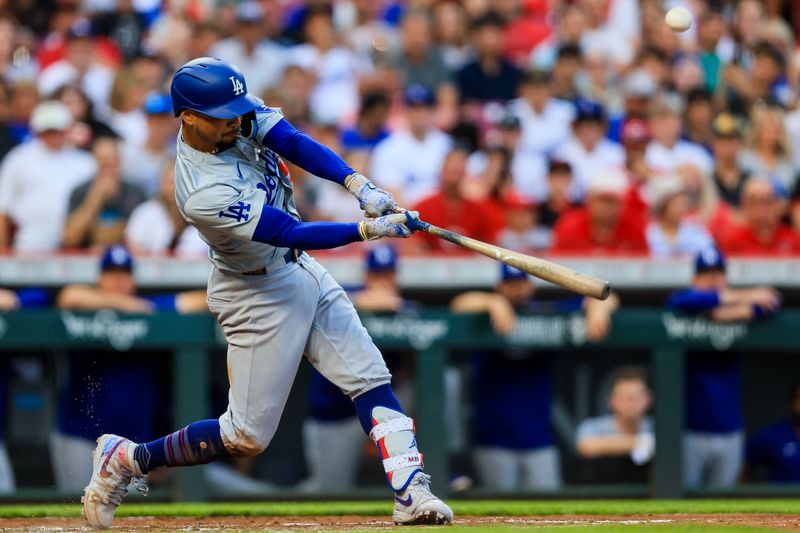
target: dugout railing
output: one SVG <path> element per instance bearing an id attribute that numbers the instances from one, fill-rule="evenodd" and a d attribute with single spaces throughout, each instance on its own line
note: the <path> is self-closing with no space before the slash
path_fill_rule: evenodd
<path id="1" fill-rule="evenodd" d="M 581 315 L 528 315 L 520 317 L 513 332 L 503 339 L 494 334 L 485 315 L 454 315 L 440 309 L 401 315 L 362 315 L 363 323 L 378 346 L 385 349 L 412 349 L 415 355 L 416 403 L 416 424 L 425 452 L 427 471 L 433 475 L 436 491 L 447 494 L 448 456 L 444 417 L 445 399 L 444 371 L 452 351 L 496 349 L 504 345 L 601 354 L 610 350 L 642 350 L 649 351 L 655 397 L 654 414 L 657 448 L 647 490 L 616 488 L 570 488 L 554 496 L 647 496 L 670 499 L 685 496 L 681 476 L 685 351 L 695 349 L 795 352 L 799 347 L 800 310 L 785 310 L 778 317 L 754 323 L 714 323 L 701 318 L 682 317 L 657 309 L 625 309 L 614 315 L 612 334 L 602 343 L 587 343 Z M 119 351 L 150 349 L 169 350 L 174 354 L 173 401 L 176 427 L 209 416 L 210 352 L 224 346 L 224 340 L 211 315 L 130 315 L 107 311 L 80 313 L 61 311 L 28 311 L 0 314 L 0 355 L 9 356 L 35 350 L 108 349 Z M 179 468 L 171 497 L 177 500 L 204 500 L 210 495 L 200 469 Z M 754 486 L 729 493 L 735 495 L 770 496 L 800 494 L 800 488 L 785 486 Z M 22 491 L 0 499 L 46 499 L 48 491 Z"/>

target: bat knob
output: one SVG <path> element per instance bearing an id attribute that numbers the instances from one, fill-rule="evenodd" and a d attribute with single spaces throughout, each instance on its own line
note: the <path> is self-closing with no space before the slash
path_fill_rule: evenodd
<path id="1" fill-rule="evenodd" d="M 426 223 L 422 222 L 417 216 L 413 216 L 410 211 L 405 211 L 406 221 L 405 225 L 413 231 L 424 231 Z"/>

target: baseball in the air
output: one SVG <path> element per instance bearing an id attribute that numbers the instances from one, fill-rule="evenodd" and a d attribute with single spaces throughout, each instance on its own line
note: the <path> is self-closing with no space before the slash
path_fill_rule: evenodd
<path id="1" fill-rule="evenodd" d="M 666 12 L 665 20 L 668 27 L 674 31 L 679 32 L 683 32 L 689 29 L 692 24 L 692 15 L 685 7 L 675 7 Z"/>

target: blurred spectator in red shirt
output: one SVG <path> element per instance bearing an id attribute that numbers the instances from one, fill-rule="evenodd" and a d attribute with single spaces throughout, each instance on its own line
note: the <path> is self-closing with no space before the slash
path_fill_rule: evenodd
<path id="1" fill-rule="evenodd" d="M 739 254 L 800 254 L 800 238 L 790 227 L 781 221 L 783 213 L 783 203 L 776 195 L 772 184 L 769 180 L 759 177 L 751 177 L 744 185 L 741 198 L 741 213 L 743 220 L 742 224 L 727 231 L 721 238 L 720 245 L 724 252 L 730 255 Z"/>
<path id="2" fill-rule="evenodd" d="M 497 2 L 496 5 L 506 23 L 503 34 L 503 56 L 518 65 L 524 65 L 527 61 L 531 51 L 535 46 L 544 40 L 551 34 L 552 30 L 547 16 L 549 0 L 515 0 L 503 2 Z"/>
<path id="3" fill-rule="evenodd" d="M 412 209 L 420 212 L 421 219 L 434 225 L 489 243 L 494 242 L 501 227 L 497 223 L 484 202 L 476 201 L 465 198 L 462 192 L 462 183 L 466 173 L 467 151 L 461 147 L 457 146 L 446 155 L 440 171 L 440 188 L 438 192 L 424 199 Z M 426 250 L 441 251 L 447 249 L 444 241 L 426 233 L 417 233 L 416 244 L 422 243 Z"/>
<path id="4" fill-rule="evenodd" d="M 647 252 L 647 245 L 643 227 L 623 209 L 623 199 L 628 189 L 628 181 L 622 170 L 609 168 L 591 175 L 587 188 L 586 205 L 564 213 L 559 219 L 554 230 L 553 252 L 582 254 L 616 252 L 626 253 Z"/>
<path id="5" fill-rule="evenodd" d="M 653 171 L 647 163 L 645 155 L 646 148 L 651 139 L 651 134 L 648 122 L 639 118 L 634 118 L 625 121 L 622 130 L 621 135 L 625 156 L 625 168 L 629 181 L 629 187 L 625 199 L 625 208 L 634 215 L 640 217 L 643 225 L 647 221 L 649 204 L 643 196 L 642 189 L 649 182 L 653 175 Z"/>

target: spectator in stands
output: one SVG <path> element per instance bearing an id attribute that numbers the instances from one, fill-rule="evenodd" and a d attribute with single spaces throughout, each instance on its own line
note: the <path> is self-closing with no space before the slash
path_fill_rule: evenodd
<path id="1" fill-rule="evenodd" d="M 41 95 L 46 98 L 52 97 L 55 92 L 64 85 L 77 84 L 90 99 L 96 108 L 102 112 L 106 110 L 109 102 L 109 96 L 114 74 L 109 68 L 98 61 L 95 52 L 95 37 L 91 22 L 85 18 L 78 18 L 71 25 L 68 31 L 65 52 L 65 57 L 47 66 L 40 74 L 38 78 L 38 88 Z"/>
<path id="2" fill-rule="evenodd" d="M 552 78 L 548 72 L 539 70 L 532 70 L 527 73 L 521 81 L 520 90 L 520 97 L 511 102 L 509 106 L 510 113 L 519 118 L 522 128 L 522 149 L 543 155 L 550 154 L 570 136 L 570 128 L 575 112 L 574 106 L 567 102 L 552 97 L 549 86 Z M 520 185 L 520 190 L 525 190 Z"/>
<path id="3" fill-rule="evenodd" d="M 174 160 L 170 159 L 164 162 L 160 182 L 159 195 L 136 206 L 130 214 L 125 230 L 124 241 L 133 253 L 162 253 L 173 252 L 179 256 L 197 256 L 207 254 L 208 246 L 201 238 L 195 227 L 187 224 L 180 213 L 175 202 Z"/>
<path id="4" fill-rule="evenodd" d="M 766 480 L 772 483 L 800 483 L 800 380 L 796 380 L 789 389 L 789 416 L 778 422 L 761 429 L 748 440 L 746 451 L 746 462 L 743 477 L 749 482 L 760 473 L 765 474 Z"/>
<path id="5" fill-rule="evenodd" d="M 707 230 L 700 224 L 687 218 L 689 208 L 686 190 L 683 183 L 677 175 L 671 175 L 652 180 L 648 186 L 648 195 L 653 215 L 646 229 L 646 236 L 651 256 L 661 258 L 681 256 L 689 256 L 694 257 L 698 252 L 713 246 L 713 240 Z"/>
<path id="6" fill-rule="evenodd" d="M 56 420 L 56 429 L 51 440 L 51 457 L 57 489 L 81 491 L 92 470 L 92 452 L 97 434 L 126 432 L 140 439 L 152 438 L 156 433 L 156 422 L 161 410 L 162 400 L 158 395 L 159 365 L 157 354 L 141 354 L 136 358 L 80 353 L 71 353 L 69 357 L 69 367 L 65 380 L 61 385 Z M 103 253 L 100 263 L 100 274 L 95 285 L 66 285 L 58 295 L 55 303 L 59 309 L 87 311 L 111 310 L 129 313 L 151 313 L 165 311 L 184 313 L 207 312 L 206 291 L 200 290 L 151 296 L 136 295 L 136 284 L 133 274 L 133 259 L 122 245 L 113 245 Z M 85 416 L 88 403 L 94 406 L 92 416 Z"/>
<path id="7" fill-rule="evenodd" d="M 146 115 L 147 135 L 144 143 L 126 142 L 120 146 L 121 164 L 121 173 L 126 182 L 136 185 L 149 197 L 153 197 L 158 191 L 160 178 L 164 170 L 165 162 L 173 160 L 175 151 L 175 140 L 180 124 L 173 114 L 171 96 L 161 93 L 151 93 L 146 97 L 143 108 Z"/>
<path id="8" fill-rule="evenodd" d="M 653 178 L 654 173 L 647 163 L 646 156 L 646 150 L 651 138 L 650 128 L 647 121 L 639 118 L 632 118 L 625 121 L 622 129 L 621 136 L 622 143 L 625 154 L 625 166 L 624 170 L 628 178 L 629 188 L 624 201 L 624 208 L 630 212 L 632 217 L 638 217 L 644 225 L 649 217 L 650 202 L 646 199 L 644 190 Z"/>
<path id="9" fill-rule="evenodd" d="M 539 225 L 549 230 L 550 234 L 549 239 L 552 243 L 552 230 L 561 215 L 576 207 L 569 196 L 572 189 L 572 171 L 569 163 L 553 158 L 548 162 L 547 189 L 548 193 L 545 201 L 537 206 Z"/>
<path id="10" fill-rule="evenodd" d="M 144 191 L 136 185 L 123 181 L 121 174 L 119 148 L 116 140 L 107 138 L 96 141 L 92 152 L 98 167 L 94 177 L 74 188 L 69 197 L 68 214 L 64 227 L 63 246 L 71 248 L 102 247 L 122 242 L 127 221 L 136 206 L 143 202 L 146 197 Z"/>
<path id="11" fill-rule="evenodd" d="M 503 491 L 524 490 L 555 490 L 561 486 L 560 459 L 551 428 L 553 394 L 552 371 L 554 355 L 508 346 L 497 353 L 479 352 L 472 355 L 473 382 L 472 395 L 474 408 L 473 437 L 476 445 L 474 459 L 480 481 L 487 489 Z M 602 340 L 608 335 L 611 325 L 611 316 L 619 304 L 615 295 L 604 301 L 588 298 L 576 297 L 561 301 L 541 302 L 534 299 L 535 287 L 528 274 L 502 263 L 500 281 L 493 292 L 466 292 L 456 297 L 449 306 L 454 313 L 487 313 L 496 334 L 505 338 L 514 331 L 518 313 L 563 313 L 581 310 L 585 313 L 587 338 L 592 341 Z"/>
<path id="12" fill-rule="evenodd" d="M 720 238 L 720 246 L 728 254 L 795 254 L 800 252 L 800 238 L 782 219 L 784 211 L 784 203 L 775 192 L 774 183 L 754 175 L 745 182 L 741 197 L 741 223 L 723 232 Z"/>
<path id="13" fill-rule="evenodd" d="M 651 418 L 646 414 L 651 407 L 653 399 L 643 370 L 636 367 L 622 367 L 614 372 L 608 399 L 609 414 L 587 419 L 580 423 L 576 432 L 576 448 L 579 456 L 586 460 L 585 467 L 592 470 L 592 481 L 608 483 L 647 482 L 647 472 L 643 465 L 647 465 L 653 457 L 655 450 L 654 428 Z"/>
<path id="14" fill-rule="evenodd" d="M 0 80 L 0 162 L 11 149 L 18 144 L 13 134 L 9 123 L 10 117 L 10 89 Z"/>
<path id="15" fill-rule="evenodd" d="M 709 154 L 698 144 L 680 139 L 682 126 L 681 119 L 684 108 L 683 103 L 679 96 L 673 93 L 658 95 L 651 103 L 648 112 L 651 130 L 653 139 L 647 147 L 646 156 L 647 164 L 655 171 L 659 173 L 668 173 L 673 172 L 680 166 L 686 164 L 692 164 L 706 174 L 710 174 L 713 168 L 713 162 Z"/>
<path id="16" fill-rule="evenodd" d="M 540 201 L 547 197 L 546 159 L 544 154 L 531 146 L 524 144 L 522 138 L 521 121 L 517 116 L 511 113 L 505 113 L 496 124 L 496 145 L 507 151 L 511 158 L 510 166 L 511 184 L 518 195 L 529 201 Z"/>
<path id="17" fill-rule="evenodd" d="M 624 209 L 623 201 L 628 189 L 628 179 L 620 169 L 599 170 L 591 175 L 587 186 L 586 205 L 564 212 L 559 218 L 554 228 L 554 239 L 552 251 L 559 253 L 581 253 L 585 254 L 602 253 L 645 253 L 647 249 L 644 227 L 638 223 L 639 218 Z"/>
<path id="18" fill-rule="evenodd" d="M 433 118 L 434 94 L 422 85 L 411 85 L 405 89 L 404 96 L 406 112 L 407 129 L 396 131 L 376 145 L 371 161 L 370 176 L 379 186 L 392 192 L 399 205 L 412 205 L 434 192 L 439 184 L 438 175 L 442 162 L 452 143 L 449 136 L 434 127 Z"/>
<path id="19" fill-rule="evenodd" d="M 726 31 L 726 26 L 723 14 L 716 6 L 709 6 L 700 17 L 698 21 L 697 39 L 700 50 L 700 63 L 704 71 L 705 87 L 710 93 L 714 94 L 719 83 L 722 70 L 722 61 L 717 52 L 717 48 Z"/>
<path id="20" fill-rule="evenodd" d="M 265 14 L 262 4 L 253 0 L 247 0 L 236 5 L 234 9 L 235 15 L 235 23 L 233 35 L 214 44 L 209 51 L 211 56 L 220 58 L 238 66 L 247 80 L 249 92 L 260 96 L 268 89 L 277 85 L 280 81 L 287 58 L 286 48 L 266 39 Z"/>
<path id="21" fill-rule="evenodd" d="M 146 24 L 145 17 L 135 9 L 133 0 L 119 0 L 113 9 L 102 11 L 95 19 L 97 33 L 110 41 L 119 52 L 124 62 L 132 61 L 142 53 L 142 43 L 145 37 Z"/>
<path id="22" fill-rule="evenodd" d="M 360 55 L 368 56 L 377 66 L 386 62 L 388 54 L 398 49 L 400 45 L 400 38 L 394 21 L 389 21 L 384 15 L 387 6 L 382 3 L 360 0 L 346 6 L 339 4 L 334 4 L 334 18 L 337 22 L 337 27 L 352 49 Z M 341 17 L 342 7 L 346 15 Z"/>
<path id="23" fill-rule="evenodd" d="M 74 123 L 68 132 L 69 141 L 76 147 L 86 150 L 90 150 L 93 142 L 99 138 L 106 137 L 118 138 L 117 133 L 107 124 L 96 117 L 94 111 L 93 104 L 77 85 L 64 85 L 54 94 L 55 98 L 67 106 L 72 114 Z"/>
<path id="24" fill-rule="evenodd" d="M 619 145 L 608 140 L 605 136 L 607 128 L 605 111 L 602 105 L 594 101 L 582 99 L 576 102 L 576 110 L 572 125 L 572 135 L 555 152 L 554 157 L 570 163 L 573 173 L 573 187 L 572 196 L 574 200 L 581 200 L 585 193 L 586 185 L 592 174 L 607 168 L 620 167 L 624 165 L 624 152 Z"/>
<path id="25" fill-rule="evenodd" d="M 745 72 L 736 66 L 727 66 L 725 79 L 727 83 L 725 94 L 728 108 L 740 112 L 747 112 L 753 104 L 761 100 L 773 101 L 784 107 L 789 105 L 792 99 L 791 92 L 786 76 L 786 60 L 781 51 L 772 44 L 762 40 L 754 44 L 748 71 Z"/>
<path id="26" fill-rule="evenodd" d="M 793 165 L 790 150 L 787 131 L 784 125 L 784 113 L 779 107 L 760 104 L 753 107 L 749 131 L 747 136 L 746 149 L 741 153 L 740 164 L 746 172 L 769 179 L 781 196 L 787 196 L 794 188 L 796 180 L 796 171 Z"/>
<path id="27" fill-rule="evenodd" d="M 88 178 L 95 172 L 96 164 L 91 156 L 67 144 L 67 131 L 73 122 L 69 109 L 58 101 L 47 101 L 36 106 L 31 119 L 31 128 L 36 134 L 36 140 L 14 147 L 3 160 L 0 169 L 0 250 L 31 251 L 56 251 L 60 245 L 70 192 L 79 183 Z"/>
<path id="28" fill-rule="evenodd" d="M 500 228 L 495 220 L 493 220 L 484 201 L 475 201 L 464 197 L 462 186 L 466 173 L 467 149 L 457 145 L 445 156 L 440 173 L 440 186 L 438 191 L 414 205 L 413 210 L 418 211 L 422 219 L 434 225 L 486 242 L 493 243 L 496 239 Z M 426 250 L 435 251 L 445 251 L 448 246 L 442 240 L 420 231 L 412 241 Z"/>
<path id="29" fill-rule="evenodd" d="M 743 131 L 742 122 L 737 116 L 727 112 L 722 112 L 716 116 L 712 122 L 712 150 L 714 161 L 713 179 L 721 201 L 732 207 L 738 207 L 740 203 L 742 190 L 746 181 L 750 174 L 747 170 L 743 169 L 739 161 L 741 152 Z"/>
<path id="30" fill-rule="evenodd" d="M 577 79 L 582 63 L 582 53 L 580 47 L 576 45 L 563 45 L 558 50 L 556 61 L 552 69 L 552 84 L 551 91 L 554 97 L 560 99 L 567 101 L 573 101 L 580 97 L 577 86 Z"/>
<path id="31" fill-rule="evenodd" d="M 741 466 L 744 440 L 741 395 L 741 356 L 733 351 L 708 351 L 689 351 L 687 365 L 687 428 L 684 438 L 683 469 L 684 484 L 690 489 L 709 484 L 718 487 L 731 487 L 736 483 Z M 695 260 L 695 274 L 690 288 L 674 292 L 666 303 L 670 310 L 693 316 L 705 317 L 714 322 L 731 322 L 752 321 L 778 313 L 781 305 L 780 293 L 769 287 L 734 289 L 728 286 L 725 257 L 713 247 L 699 253 Z"/>
<path id="32" fill-rule="evenodd" d="M 501 52 L 504 21 L 498 14 L 492 11 L 488 11 L 472 22 L 471 32 L 476 55 L 474 61 L 466 64 L 457 74 L 457 84 L 462 102 L 482 104 L 493 101 L 508 101 L 516 97 L 522 74 L 517 68 L 502 57 Z"/>
<path id="33" fill-rule="evenodd" d="M 386 123 L 391 105 L 391 101 L 385 92 L 376 91 L 364 95 L 356 124 L 341 131 L 340 140 L 343 149 L 350 150 L 372 150 L 380 142 L 390 135 Z"/>
<path id="34" fill-rule="evenodd" d="M 119 135 L 125 142 L 139 144 L 144 143 L 147 137 L 147 122 L 143 107 L 144 101 L 149 90 L 137 73 L 133 65 L 127 65 L 116 71 L 110 93 L 108 105 L 109 109 L 107 116 L 108 123 Z"/>
<path id="35" fill-rule="evenodd" d="M 450 71 L 454 72 L 460 69 L 471 59 L 470 54 L 471 52 L 468 41 L 469 22 L 464 8 L 459 2 L 439 2 L 433 6 L 433 26 L 434 40 L 437 44 L 442 54 L 442 58 Z"/>
<path id="36" fill-rule="evenodd" d="M 632 71 L 625 77 L 622 83 L 621 90 L 623 101 L 622 109 L 610 117 L 608 137 L 613 141 L 622 142 L 622 130 L 627 122 L 631 120 L 647 120 L 648 116 L 647 112 L 650 101 L 657 91 L 658 87 L 652 76 L 640 68 Z"/>
<path id="37" fill-rule="evenodd" d="M 357 56 L 351 51 L 338 43 L 338 39 L 328 7 L 323 5 L 308 8 L 303 21 L 304 43 L 289 49 L 289 62 L 313 73 L 313 85 L 309 101 L 312 114 L 316 121 L 327 124 L 340 124 L 355 118 L 358 110 L 360 78 L 371 74 L 373 67 L 367 56 Z"/>
<path id="38" fill-rule="evenodd" d="M 714 110 L 712 99 L 712 95 L 704 88 L 697 87 L 689 91 L 685 98 L 687 103 L 685 114 L 683 137 L 686 141 L 690 142 L 705 148 L 707 152 L 712 153 L 711 145 L 712 135 L 712 122 Z"/>
<path id="39" fill-rule="evenodd" d="M 550 70 L 557 60 L 560 50 L 569 48 L 586 49 L 582 42 L 587 23 L 585 10 L 580 2 L 564 4 L 555 12 L 556 20 L 555 31 L 551 33 L 549 37 L 540 42 L 531 52 L 529 62 L 531 66 L 537 69 Z"/>
<path id="40" fill-rule="evenodd" d="M 422 85 L 436 95 L 447 86 L 452 90 L 452 72 L 445 62 L 442 53 L 432 40 L 432 33 L 430 16 L 425 10 L 411 10 L 404 14 L 401 24 L 401 48 L 392 60 L 392 67 L 398 71 L 403 86 L 414 85 Z"/>

